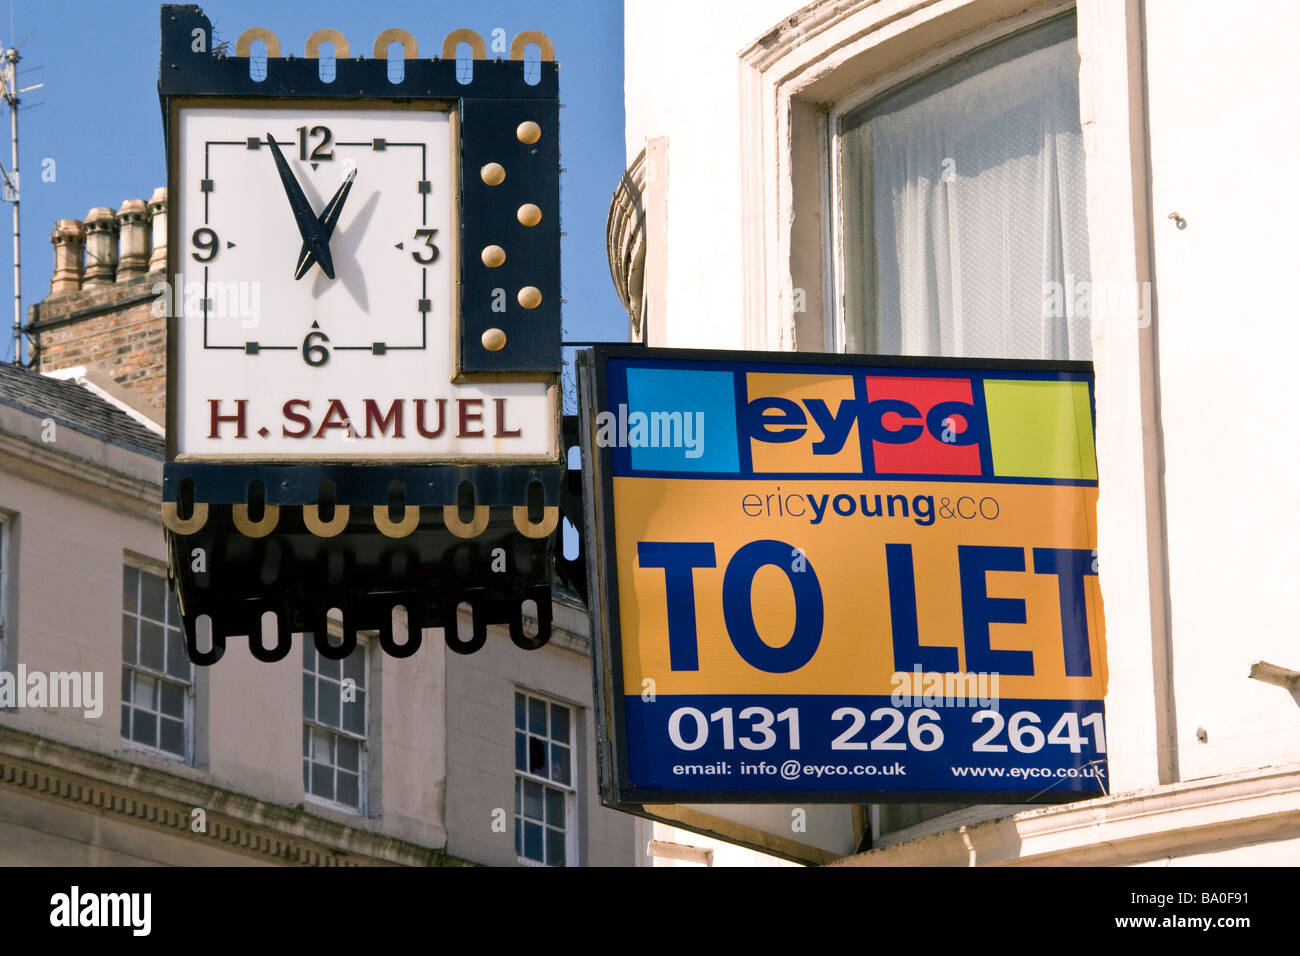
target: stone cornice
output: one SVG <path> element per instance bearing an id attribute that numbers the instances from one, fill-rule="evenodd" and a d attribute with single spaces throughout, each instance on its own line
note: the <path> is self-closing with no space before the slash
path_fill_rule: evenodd
<path id="1" fill-rule="evenodd" d="M 320 817 L 303 807 L 285 807 L 209 784 L 27 733 L 0 724 L 0 791 L 16 791 L 36 798 L 62 803 L 90 813 L 116 816 L 133 824 L 228 851 L 278 863 L 321 866 L 365 866 L 404 865 L 419 866 L 470 865 L 443 851 Z M 192 831 L 193 812 L 202 807 L 206 816 L 205 832 Z"/>
<path id="2" fill-rule="evenodd" d="M 153 482 L 133 477 L 77 456 L 52 450 L 7 433 L 0 431 L 0 458 L 5 464 L 4 470 L 47 487 L 68 491 L 78 497 L 101 501 L 109 506 L 142 519 L 160 521 L 161 487 L 161 467 L 159 463 L 159 482 Z"/>

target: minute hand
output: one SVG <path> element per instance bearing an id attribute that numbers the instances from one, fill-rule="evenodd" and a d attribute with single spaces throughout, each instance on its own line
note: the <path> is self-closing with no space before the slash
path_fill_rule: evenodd
<path id="1" fill-rule="evenodd" d="M 331 280 L 335 277 L 329 247 L 329 236 L 313 212 L 297 180 L 271 134 L 267 132 L 267 139 L 272 151 L 273 157 L 303 241 L 303 250 L 310 258 L 300 253 L 295 279 L 302 278 L 313 259 L 318 262 L 325 273 Z"/>
<path id="2" fill-rule="evenodd" d="M 356 174 L 355 168 L 349 172 L 344 182 L 336 192 L 318 218 L 318 222 L 322 228 L 327 242 L 332 236 L 344 203 L 349 193 Z M 305 239 L 298 255 L 299 257 L 294 279 L 301 278 L 316 260 L 311 243 Z"/>

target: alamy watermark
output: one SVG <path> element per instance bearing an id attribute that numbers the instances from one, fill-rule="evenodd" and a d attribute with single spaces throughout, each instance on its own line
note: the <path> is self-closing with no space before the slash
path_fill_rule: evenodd
<path id="1" fill-rule="evenodd" d="M 1132 283 L 1078 278 L 1072 273 L 1066 272 L 1063 281 L 1046 281 L 1043 286 L 1043 317 L 1048 319 L 1085 318 L 1092 320 L 1121 320 L 1136 319 L 1138 328 L 1145 328 L 1151 324 L 1151 282 Z"/>
<path id="2" fill-rule="evenodd" d="M 895 672 L 891 677 L 891 704 L 896 707 L 973 707 L 997 711 L 999 706 L 999 672 L 971 672 L 957 673 L 924 672 L 917 664 L 911 672 Z"/>
<path id="3" fill-rule="evenodd" d="M 212 319 L 238 319 L 241 328 L 247 329 L 259 326 L 261 317 L 261 283 L 256 281 L 218 281 L 186 280 L 185 273 L 177 273 L 172 282 L 162 281 L 154 283 L 152 291 L 156 297 L 150 313 L 157 318 L 172 316 L 194 318 L 206 316 Z"/>
<path id="4" fill-rule="evenodd" d="M 649 448 L 682 448 L 686 458 L 697 459 L 703 456 L 704 428 L 704 413 L 675 411 L 629 412 L 626 404 L 619 404 L 617 412 L 605 411 L 599 412 L 596 417 L 596 442 L 599 447 Z"/>
<path id="5" fill-rule="evenodd" d="M 102 715 L 104 707 L 104 672 L 57 671 L 53 672 L 28 671 L 26 665 L 19 663 L 16 673 L 0 670 L 0 709 L 27 708 L 64 708 L 81 709 L 86 719 L 97 719 Z"/>

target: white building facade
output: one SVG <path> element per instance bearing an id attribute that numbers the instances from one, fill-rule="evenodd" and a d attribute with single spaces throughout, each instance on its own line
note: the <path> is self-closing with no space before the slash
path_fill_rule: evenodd
<path id="1" fill-rule="evenodd" d="M 1297 246 L 1289 231 L 1300 204 L 1284 173 L 1300 148 L 1300 127 L 1288 119 L 1300 65 L 1289 48 L 1300 10 L 1279 0 L 1234 8 L 1211 0 L 818 0 L 799 7 L 786 0 L 709 5 L 625 0 L 628 176 L 616 192 L 609 227 L 610 264 L 635 337 L 651 346 L 1046 359 L 1091 359 L 1096 372 L 1099 556 L 1109 674 L 1106 704 L 1111 792 L 1099 799 L 1052 807 L 878 805 L 865 811 L 870 849 L 846 860 L 858 865 L 1295 863 L 1300 857 L 1300 647 L 1291 606 L 1300 518 L 1294 495 L 1300 456 L 1290 438 L 1292 365 L 1300 334 L 1285 287 Z"/>

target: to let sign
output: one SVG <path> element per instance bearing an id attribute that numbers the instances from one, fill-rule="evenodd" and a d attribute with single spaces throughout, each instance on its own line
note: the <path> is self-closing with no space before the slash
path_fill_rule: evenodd
<path id="1" fill-rule="evenodd" d="M 603 794 L 611 804 L 897 800 L 1065 801 L 1107 790 L 1104 715 L 1106 663 L 1097 572 L 1092 377 L 1089 364 L 604 349 L 583 357 L 584 440 L 595 464 L 595 587 L 602 716 L 616 751 L 602 769 Z"/>

